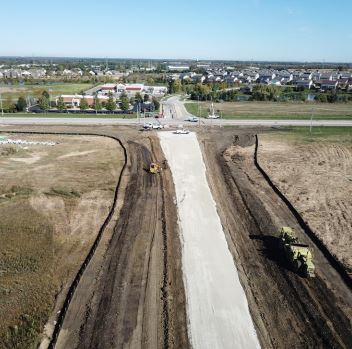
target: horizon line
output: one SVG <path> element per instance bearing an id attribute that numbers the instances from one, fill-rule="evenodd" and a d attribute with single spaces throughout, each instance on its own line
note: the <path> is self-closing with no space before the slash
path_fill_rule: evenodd
<path id="1" fill-rule="evenodd" d="M 317 64 L 343 64 L 345 65 L 352 64 L 352 62 L 338 61 L 319 61 L 311 60 L 313 61 L 295 60 L 256 60 L 252 59 L 248 60 L 214 59 L 208 59 L 186 58 L 145 58 L 137 57 L 139 58 L 125 57 L 109 57 L 77 56 L 45 56 L 37 55 L 39 56 L 17 55 L 5 55 L 0 57 L 0 59 L 22 58 L 25 59 L 83 59 L 106 60 L 124 60 L 139 61 L 137 60 L 146 61 L 165 61 L 170 62 L 175 61 L 190 62 L 228 62 L 235 63 L 233 62 L 246 63 L 284 63 Z"/>

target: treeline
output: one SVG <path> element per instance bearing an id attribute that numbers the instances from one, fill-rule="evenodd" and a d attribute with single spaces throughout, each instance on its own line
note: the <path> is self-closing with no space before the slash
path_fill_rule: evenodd
<path id="1" fill-rule="evenodd" d="M 156 111 L 160 109 L 160 103 L 158 99 L 147 94 L 142 95 L 138 92 L 137 94 L 129 99 L 126 93 L 122 93 L 118 101 L 116 100 L 110 92 L 109 97 L 107 101 L 102 101 L 96 95 L 94 98 L 93 105 L 89 105 L 88 101 L 84 96 L 80 101 L 80 110 L 84 111 L 90 108 L 100 112 L 103 108 L 109 111 L 115 111 L 118 107 L 124 112 L 129 112 L 131 108 L 129 106 L 139 104 L 142 112 L 146 108 L 146 104 L 149 103 L 148 108 Z M 44 111 L 55 107 L 60 111 L 65 111 L 67 108 L 63 97 L 59 97 L 56 103 L 51 102 L 49 93 L 45 90 L 43 90 L 40 96 L 32 102 L 38 105 L 40 109 Z M 29 103 L 22 95 L 15 101 L 10 97 L 9 97 L 2 101 L 2 110 L 6 113 L 26 112 Z"/>
<path id="2" fill-rule="evenodd" d="M 199 83 L 194 85 L 185 85 L 178 81 L 174 81 L 169 84 L 169 89 L 170 93 L 176 93 L 183 92 L 190 95 L 191 100 L 209 101 L 211 100 L 216 102 L 223 101 L 237 101 L 241 100 L 256 101 L 269 101 L 274 102 L 297 101 L 307 101 L 309 93 L 316 101 L 325 103 L 348 102 L 352 102 L 352 94 L 333 91 L 321 93 L 304 90 L 291 86 L 282 87 L 271 85 L 255 85 L 252 89 L 246 88 L 240 90 L 232 88 L 228 88 L 222 83 L 211 85 L 203 84 Z"/>

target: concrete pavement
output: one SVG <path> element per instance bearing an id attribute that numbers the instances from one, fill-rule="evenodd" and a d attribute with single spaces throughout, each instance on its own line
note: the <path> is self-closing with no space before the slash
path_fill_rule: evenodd
<path id="1" fill-rule="evenodd" d="M 246 296 L 239 280 L 238 273 L 232 256 L 229 250 L 220 219 L 217 213 L 216 205 L 207 182 L 205 166 L 196 134 L 176 135 L 171 132 L 161 132 L 159 135 L 163 151 L 166 157 L 172 173 L 175 185 L 180 231 L 182 238 L 182 267 L 185 283 L 187 314 L 189 321 L 190 338 L 193 349 L 210 349 L 241 348 L 245 349 L 260 348 L 254 325 L 249 312 Z"/>

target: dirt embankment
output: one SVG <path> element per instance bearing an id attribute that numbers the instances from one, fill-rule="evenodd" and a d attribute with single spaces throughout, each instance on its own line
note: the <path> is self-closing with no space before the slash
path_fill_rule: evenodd
<path id="1" fill-rule="evenodd" d="M 295 206 L 309 224 L 315 233 L 335 256 L 341 261 L 352 275 L 352 256 L 351 252 L 352 246 L 352 146 L 344 143 L 320 142 L 301 144 L 276 137 L 266 135 L 259 138 L 260 142 L 258 159 L 263 167 L 280 189 Z"/>
<path id="2" fill-rule="evenodd" d="M 276 348 L 291 347 L 295 348 L 316 347 L 349 348 L 352 344 L 351 318 L 352 300 L 351 291 L 301 228 L 285 204 L 281 201 L 256 168 L 254 164 L 254 136 L 243 131 L 235 137 L 227 130 L 219 134 L 200 134 L 210 182 L 230 248 L 240 273 L 240 278 L 248 298 L 250 309 L 262 346 L 266 348 Z M 290 225 L 296 230 L 301 241 L 309 244 L 314 247 L 317 276 L 313 279 L 304 279 L 292 271 L 279 250 L 277 232 L 281 225 Z"/>
<path id="3" fill-rule="evenodd" d="M 188 348 L 187 327 L 185 308 L 185 300 L 182 277 L 180 244 L 177 228 L 177 214 L 174 202 L 174 190 L 170 171 L 166 169 L 162 174 L 152 175 L 146 171 L 151 161 L 162 161 L 163 157 L 159 144 L 155 136 L 135 138 L 136 134 L 125 142 L 129 157 L 128 176 L 125 198 L 121 208 L 117 222 L 106 249 L 96 270 L 91 270 L 89 274 L 94 275 L 94 283 L 91 289 L 79 288 L 70 306 L 58 340 L 57 348 L 109 348 L 113 347 L 150 348 Z M 85 275 L 80 282 L 85 282 Z"/>

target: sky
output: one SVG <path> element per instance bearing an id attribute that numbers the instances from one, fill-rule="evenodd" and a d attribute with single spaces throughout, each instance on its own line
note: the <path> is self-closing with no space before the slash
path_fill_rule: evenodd
<path id="1" fill-rule="evenodd" d="M 76 57 L 169 59 L 291 61 L 352 62 L 352 0 L 171 0 L 107 0 L 103 1 L 75 0 L 46 1 L 42 0 L 0 0 L 0 56 L 43 56 Z"/>

